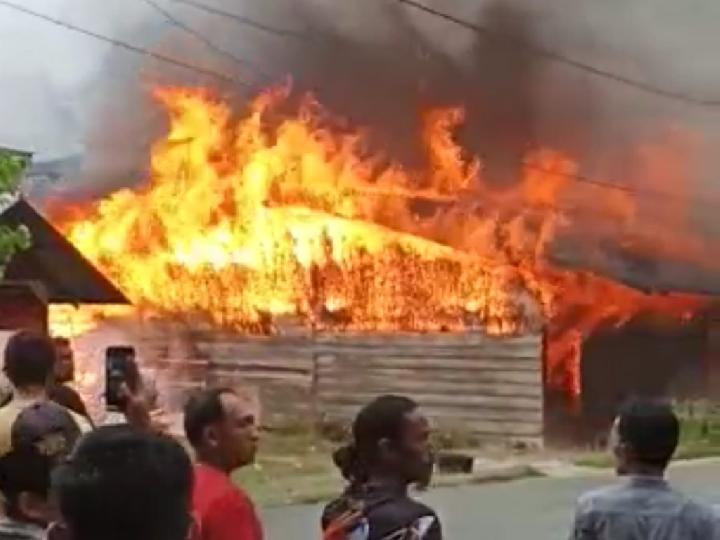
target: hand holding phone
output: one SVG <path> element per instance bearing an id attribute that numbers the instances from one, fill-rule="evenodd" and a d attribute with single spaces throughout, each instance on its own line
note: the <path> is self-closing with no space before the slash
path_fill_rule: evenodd
<path id="1" fill-rule="evenodd" d="M 128 405 L 129 395 L 138 391 L 141 383 L 139 370 L 136 361 L 135 348 L 126 346 L 113 346 L 106 349 L 105 367 L 106 371 L 106 408 L 110 411 L 125 411 Z"/>

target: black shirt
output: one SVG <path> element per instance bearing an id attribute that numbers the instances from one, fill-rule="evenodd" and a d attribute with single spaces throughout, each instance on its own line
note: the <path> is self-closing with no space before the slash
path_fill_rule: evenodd
<path id="1" fill-rule="evenodd" d="M 342 496 L 328 504 L 324 510 L 322 518 L 323 531 L 335 519 L 360 502 L 363 506 L 368 528 L 367 540 L 382 540 L 388 538 L 402 540 L 406 538 L 417 538 L 412 534 L 414 529 L 423 532 L 422 540 L 442 540 L 442 533 L 440 521 L 434 511 L 425 505 L 409 497 L 406 486 L 369 484 L 359 487 L 350 487 Z"/>
<path id="2" fill-rule="evenodd" d="M 50 400 L 61 405 L 66 408 L 90 420 L 86 407 L 78 392 L 69 386 L 62 384 L 54 384 L 49 388 L 48 395 Z"/>

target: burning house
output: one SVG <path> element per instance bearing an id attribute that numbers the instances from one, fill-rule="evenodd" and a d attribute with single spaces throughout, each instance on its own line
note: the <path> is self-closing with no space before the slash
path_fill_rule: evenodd
<path id="1" fill-rule="evenodd" d="M 464 121 L 461 108 L 439 108 L 425 112 L 420 137 L 426 163 L 416 169 L 368 152 L 359 133 L 332 119 L 312 98 L 294 99 L 286 87 L 261 93 L 238 118 L 230 108 L 203 91 L 161 88 L 155 95 L 170 117 L 168 136 L 154 145 L 148 182 L 135 189 L 123 189 L 96 203 L 63 205 L 52 210 L 53 221 L 75 247 L 127 295 L 135 307 L 133 315 L 112 319 L 162 377 L 169 402 L 200 383 L 251 384 L 257 387 L 266 423 L 345 420 L 374 393 L 395 392 L 415 395 L 442 427 L 469 430 L 485 439 L 540 443 L 558 409 L 562 425 L 584 424 L 592 379 L 595 364 L 591 335 L 648 314 L 681 325 L 703 311 L 706 302 L 699 295 L 646 293 L 594 273 L 553 263 L 552 252 L 571 213 L 558 209 L 558 200 L 593 201 L 593 211 L 611 222 L 630 224 L 635 216 L 633 199 L 628 194 L 598 199 L 568 181 L 578 167 L 566 155 L 545 149 L 527 155 L 515 186 L 499 190 L 484 180 L 481 162 L 458 145 L 453 132 Z M 71 317 L 86 317 L 82 309 Z"/>

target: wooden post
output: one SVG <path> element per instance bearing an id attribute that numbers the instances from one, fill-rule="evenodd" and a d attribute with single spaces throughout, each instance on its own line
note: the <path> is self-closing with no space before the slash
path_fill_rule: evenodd
<path id="1" fill-rule="evenodd" d="M 312 366 L 310 390 L 310 395 L 311 403 L 310 403 L 312 427 L 315 435 L 319 435 L 321 430 L 321 416 L 319 400 L 319 357 L 317 352 L 315 349 L 315 341 L 313 338 L 312 357 Z"/>

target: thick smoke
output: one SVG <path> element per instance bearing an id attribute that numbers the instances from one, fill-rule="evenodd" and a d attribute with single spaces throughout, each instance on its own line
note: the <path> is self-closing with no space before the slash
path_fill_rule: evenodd
<path id="1" fill-rule="evenodd" d="M 717 247 L 717 225 L 706 205 L 692 206 L 697 199 L 709 199 L 716 162 L 712 150 L 718 135 L 716 113 L 678 104 L 581 73 L 485 35 L 478 35 L 391 1 L 333 2 L 326 0 L 254 2 L 198 0 L 294 33 L 283 37 L 170 0 L 155 1 L 236 59 L 214 50 L 176 26 L 145 3 L 139 0 L 126 9 L 133 17 L 111 29 L 123 38 L 176 58 L 247 81 L 249 87 L 226 83 L 118 50 L 109 50 L 99 75 L 82 95 L 86 119 L 84 173 L 75 185 L 92 194 L 141 180 L 150 144 L 163 130 L 164 120 L 149 97 L 149 88 L 158 83 L 212 86 L 221 96 L 241 103 L 250 92 L 290 75 L 297 91 L 311 90 L 329 110 L 369 129 L 373 148 L 413 166 L 421 159 L 417 136 L 422 111 L 436 105 L 463 105 L 468 118 L 459 135 L 464 145 L 482 158 L 488 183 L 509 187 L 518 179 L 522 158 L 538 146 L 548 146 L 576 158 L 583 174 L 638 188 L 667 192 L 684 199 L 683 228 L 688 227 Z M 717 58 L 709 54 L 720 42 L 710 22 L 720 8 L 709 0 L 701 11 L 682 9 L 672 0 L 647 0 L 629 7 L 620 4 L 558 0 L 540 5 L 534 0 L 447 1 L 428 3 L 519 41 L 558 51 L 592 64 L 702 98 L 719 98 Z M 673 204 L 650 197 L 637 205 L 643 231 L 661 236 L 672 232 L 657 223 Z M 604 255 L 594 258 L 571 249 L 560 258 L 574 265 L 581 260 L 599 260 L 611 270 L 637 274 L 633 268 Z M 83 15 L 89 26 L 95 19 L 107 22 L 107 10 L 95 7 Z M 683 273 L 673 268 L 673 277 Z"/>
<path id="2" fill-rule="evenodd" d="M 714 122 L 707 114 L 582 74 L 412 10 L 391 0 L 371 0 L 357 3 L 316 0 L 259 2 L 212 0 L 199 1 L 281 28 L 292 29 L 308 35 L 308 39 L 281 38 L 172 0 L 154 0 L 163 8 L 225 50 L 249 62 L 250 67 L 228 59 L 173 25 L 142 0 L 107 6 L 85 0 L 56 0 L 37 4 L 38 10 L 55 3 L 52 13 L 86 27 L 254 82 L 293 75 L 300 89 L 312 88 L 336 112 L 389 134 L 382 140 L 393 150 L 412 139 L 419 108 L 438 103 L 463 104 L 470 117 L 465 135 L 502 180 L 503 161 L 515 162 L 518 153 L 538 142 L 572 152 L 588 167 L 600 167 L 598 147 L 616 146 L 677 123 L 707 133 Z M 479 23 L 493 31 L 676 90 L 709 98 L 720 91 L 716 81 L 717 61 L 710 53 L 719 42 L 710 23 L 719 8 L 709 1 L 693 10 L 681 9 L 671 0 L 639 2 L 631 9 L 615 5 L 558 0 L 541 5 L 530 0 L 436 1 L 436 7 Z M 77 129 L 87 126 L 84 140 L 90 145 L 112 128 L 104 111 L 120 110 L 123 117 L 117 130 L 137 141 L 135 130 L 147 127 L 129 118 L 146 112 L 136 101 L 146 102 L 146 84 L 161 81 L 223 85 L 119 50 L 109 50 L 97 68 L 89 61 L 64 62 L 63 71 L 85 70 L 87 83 L 78 87 L 76 96 L 61 95 L 63 88 L 54 80 L 45 85 L 57 106 L 76 110 L 69 138 L 77 138 Z M 102 44 L 49 27 L 42 27 L 91 51 L 107 51 Z M 48 121 L 68 125 L 68 112 Z M 229 94 L 241 88 L 224 87 Z"/>

